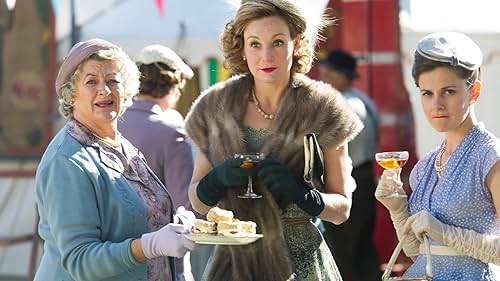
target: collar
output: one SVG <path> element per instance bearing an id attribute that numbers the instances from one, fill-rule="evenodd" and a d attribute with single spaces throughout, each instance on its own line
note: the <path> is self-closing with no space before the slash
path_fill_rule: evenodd
<path id="1" fill-rule="evenodd" d="M 159 105 L 151 101 L 145 100 L 134 100 L 132 106 L 127 110 L 135 110 L 149 112 L 160 115 L 164 113 L 163 112 Z"/>
<path id="2" fill-rule="evenodd" d="M 98 139 L 91 131 L 91 130 L 73 118 L 66 123 L 66 132 L 83 145 L 95 148 L 98 152 L 99 156 L 101 162 L 110 168 L 120 173 L 123 173 L 127 164 L 128 160 L 137 155 L 141 156 L 139 151 L 127 140 L 119 133 L 118 136 L 120 140 L 122 152 L 106 144 Z"/>

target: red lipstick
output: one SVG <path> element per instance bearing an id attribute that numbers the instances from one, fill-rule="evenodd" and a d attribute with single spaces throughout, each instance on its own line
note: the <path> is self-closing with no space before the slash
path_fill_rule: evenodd
<path id="1" fill-rule="evenodd" d="M 267 73 L 269 73 L 273 72 L 276 68 L 271 67 L 269 68 L 262 68 L 261 70 Z"/>

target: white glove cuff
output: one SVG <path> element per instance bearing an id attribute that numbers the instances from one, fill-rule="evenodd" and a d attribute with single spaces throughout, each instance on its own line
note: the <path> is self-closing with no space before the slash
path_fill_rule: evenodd
<path id="1" fill-rule="evenodd" d="M 154 232 L 152 233 L 146 233 L 142 235 L 140 240 L 142 248 L 144 254 L 147 259 L 151 259 L 160 256 L 158 253 L 155 253 L 155 248 L 154 244 L 155 238 L 155 234 Z"/>

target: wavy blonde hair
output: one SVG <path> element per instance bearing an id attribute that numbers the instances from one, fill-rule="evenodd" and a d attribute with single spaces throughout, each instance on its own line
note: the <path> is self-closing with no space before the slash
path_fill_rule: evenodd
<path id="1" fill-rule="evenodd" d="M 249 70 L 247 63 L 242 56 L 244 45 L 244 38 L 243 33 L 250 22 L 265 17 L 276 16 L 280 17 L 286 21 L 288 25 L 292 39 L 298 40 L 296 49 L 293 54 L 292 73 L 307 73 L 310 69 L 315 56 L 314 48 L 319 30 L 323 27 L 333 22 L 333 19 L 327 18 L 324 13 L 316 15 L 319 19 L 317 26 L 313 27 L 313 32 L 308 32 L 308 22 L 309 20 L 299 8 L 291 2 L 286 0 L 251 0 L 249 1 L 242 1 L 238 9 L 234 18 L 226 24 L 220 38 L 225 60 L 224 65 L 229 69 L 236 73 L 247 73 Z M 305 36 L 309 34 L 312 36 Z"/>
<path id="2" fill-rule="evenodd" d="M 120 71 L 124 79 L 124 103 L 123 107 L 120 111 L 119 115 L 122 115 L 126 108 L 132 105 L 132 99 L 138 92 L 140 83 L 139 81 L 140 73 L 135 63 L 131 60 L 127 54 L 120 49 L 110 49 L 106 50 L 100 50 L 90 56 L 81 62 L 73 73 L 69 75 L 69 78 L 62 87 L 58 98 L 59 104 L 59 113 L 65 118 L 69 118 L 73 116 L 74 99 L 76 92 L 76 83 L 79 77 L 83 65 L 89 60 L 106 61 L 113 61 L 118 62 L 121 66 Z"/>

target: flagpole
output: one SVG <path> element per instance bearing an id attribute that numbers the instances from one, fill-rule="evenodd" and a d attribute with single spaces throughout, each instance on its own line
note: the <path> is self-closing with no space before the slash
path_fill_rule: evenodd
<path id="1" fill-rule="evenodd" d="M 80 28 L 76 23 L 76 13 L 75 0 L 71 0 L 70 5 L 71 5 L 70 10 L 71 8 L 71 46 L 75 45 L 76 43 L 80 41 Z"/>

